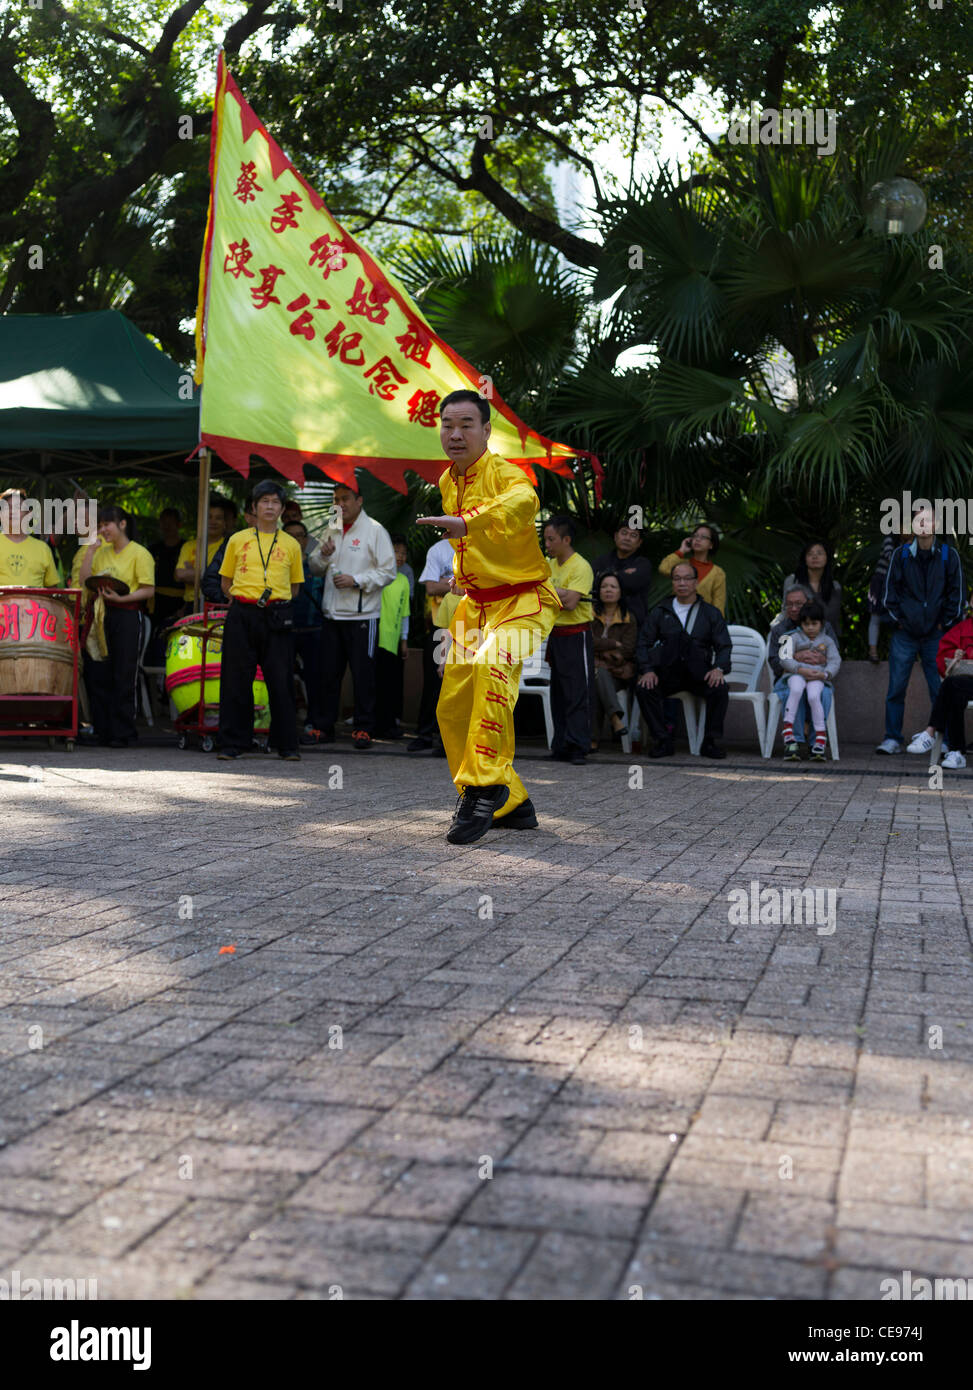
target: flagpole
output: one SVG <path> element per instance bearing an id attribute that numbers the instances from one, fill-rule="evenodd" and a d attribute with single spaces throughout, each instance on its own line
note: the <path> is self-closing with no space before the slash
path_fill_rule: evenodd
<path id="1" fill-rule="evenodd" d="M 204 445 L 199 452 L 200 459 L 198 489 L 194 593 L 194 611 L 202 613 L 201 584 L 207 562 L 208 546 L 208 504 L 211 469 L 211 450 Z"/>

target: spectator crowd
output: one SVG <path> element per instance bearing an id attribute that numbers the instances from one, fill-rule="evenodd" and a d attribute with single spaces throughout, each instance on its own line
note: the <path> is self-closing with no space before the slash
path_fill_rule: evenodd
<path id="1" fill-rule="evenodd" d="M 222 639 L 218 756 L 229 760 L 248 753 L 254 737 L 254 680 L 267 685 L 271 745 L 283 759 L 298 759 L 298 748 L 335 740 L 344 674 L 350 673 L 353 704 L 350 735 L 356 751 L 403 735 L 403 690 L 410 631 L 421 639 L 422 691 L 410 753 L 443 753 L 435 714 L 442 674 L 442 638 L 461 595 L 453 581 L 453 547 L 445 538 L 429 546 L 416 580 L 405 539 L 368 516 L 357 488 L 339 483 L 324 534 L 311 535 L 298 504 L 275 482 L 257 484 L 238 523 L 236 504 L 221 495 L 210 499 L 205 559 L 196 536 L 183 537 L 181 514 L 169 507 L 158 517 L 159 540 L 147 549 L 137 541 L 132 517 L 117 507 L 99 508 L 98 536 L 79 548 L 66 583 L 85 590 L 84 676 L 92 742 L 123 747 L 135 741 L 138 668 L 162 668 L 172 625 L 195 617 L 197 583 L 205 603 L 227 609 Z M 578 548 L 579 524 L 571 515 L 554 515 L 543 524 L 543 541 L 561 608 L 546 644 L 553 729 L 550 758 L 580 765 L 606 740 L 624 740 L 639 713 L 651 738 L 650 758 L 674 753 L 682 693 L 698 697 L 705 710 L 700 754 L 720 760 L 734 649 L 726 618 L 728 577 L 718 562 L 721 538 L 715 525 L 701 521 L 670 554 L 649 560 L 644 531 L 624 520 L 614 532 L 612 548 L 589 563 Z M 966 767 L 963 723 L 967 702 L 973 700 L 973 624 L 967 615 L 963 571 L 955 546 L 935 533 L 932 512 L 918 511 L 908 532 L 885 539 L 868 591 L 868 658 L 877 662 L 880 625 L 891 627 L 884 736 L 876 751 L 887 756 L 907 750 L 903 727 L 906 688 L 915 662 L 921 665 L 931 705 L 928 724 L 908 741 L 908 753 L 927 753 L 941 735 L 948 769 Z M 781 715 L 781 754 L 787 760 L 826 759 L 828 721 L 841 664 L 843 594 L 827 542 L 813 537 L 802 549 L 783 585 L 780 611 L 770 628 L 766 654 Z M 60 578 L 50 546 L 8 524 L 0 539 L 0 585 L 56 586 Z M 658 575 L 668 579 L 672 591 L 653 604 L 648 597 Z"/>

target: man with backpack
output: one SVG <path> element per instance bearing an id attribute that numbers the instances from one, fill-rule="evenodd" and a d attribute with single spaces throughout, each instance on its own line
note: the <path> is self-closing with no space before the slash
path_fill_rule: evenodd
<path id="1" fill-rule="evenodd" d="M 921 509 L 913 519 L 914 539 L 895 549 L 887 573 L 884 604 L 893 622 L 889 654 L 889 677 L 886 704 L 885 737 L 875 752 L 890 755 L 903 752 L 903 718 L 906 691 L 916 658 L 921 662 L 931 701 L 935 701 L 941 682 L 936 660 L 941 637 L 961 617 L 964 585 L 960 560 L 955 549 L 936 537 L 932 509 Z"/>

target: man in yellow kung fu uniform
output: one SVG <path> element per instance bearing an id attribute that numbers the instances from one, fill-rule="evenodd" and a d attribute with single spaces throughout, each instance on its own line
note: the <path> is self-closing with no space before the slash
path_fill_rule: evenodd
<path id="1" fill-rule="evenodd" d="M 537 651 L 562 607 L 550 579 L 550 569 L 540 549 L 534 522 L 539 506 L 538 497 L 522 469 L 489 451 L 490 411 L 487 401 L 470 389 L 449 393 L 441 402 L 441 443 L 452 464 L 439 480 L 445 516 L 419 518 L 417 523 L 439 526 L 454 547 L 454 587 L 464 594 L 451 621 L 443 674 L 437 717 L 449 766 L 460 799 L 446 838 L 453 844 L 469 844 L 481 838 L 492 826 L 530 830 L 538 825 L 535 810 L 514 767 L 514 714 L 523 660 Z"/>

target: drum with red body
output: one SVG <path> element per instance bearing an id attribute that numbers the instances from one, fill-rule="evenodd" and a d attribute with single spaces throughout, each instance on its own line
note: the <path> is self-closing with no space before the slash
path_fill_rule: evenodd
<path id="1" fill-rule="evenodd" d="M 72 696 L 77 636 L 73 611 L 61 600 L 42 592 L 8 591 L 0 589 L 0 695 L 39 695 Z"/>

